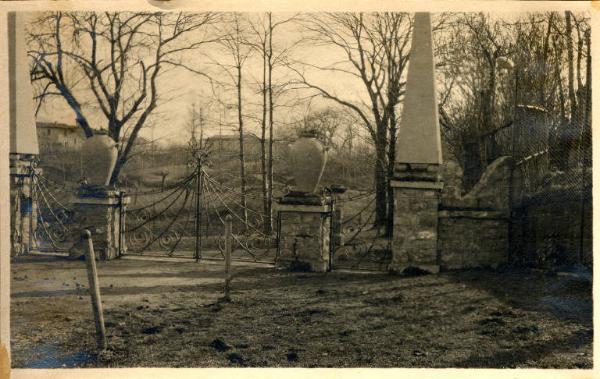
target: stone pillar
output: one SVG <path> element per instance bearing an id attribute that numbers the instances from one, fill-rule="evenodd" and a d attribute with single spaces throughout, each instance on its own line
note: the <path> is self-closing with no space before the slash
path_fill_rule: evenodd
<path id="1" fill-rule="evenodd" d="M 37 203 L 34 198 L 34 176 L 42 171 L 35 167 L 35 156 L 14 154 L 10 155 L 10 173 L 11 181 L 10 185 L 11 207 L 11 256 L 21 255 L 30 252 L 35 246 L 35 241 L 34 234 L 37 227 L 37 220 L 38 214 Z"/>
<path id="2" fill-rule="evenodd" d="M 410 266 L 434 273 L 439 271 L 437 248 L 438 234 L 437 230 L 440 193 L 443 185 L 440 178 L 440 167 L 442 163 L 441 137 L 438 119 L 438 108 L 435 81 L 431 23 L 429 13 L 415 13 L 410 59 L 407 76 L 406 93 L 397 140 L 394 179 L 389 182 L 394 189 L 394 223 L 392 247 L 393 256 L 389 269 L 393 272 L 401 272 Z"/>
<path id="3" fill-rule="evenodd" d="M 8 71 L 9 85 L 10 148 L 10 154 L 33 155 L 39 154 L 35 114 L 35 105 L 29 70 L 30 66 L 29 58 L 27 54 L 26 32 L 25 27 L 30 16 L 25 12 L 8 12 L 8 45 L 9 67 Z"/>
<path id="4" fill-rule="evenodd" d="M 304 271 L 325 272 L 329 270 L 331 211 L 329 201 L 325 200 L 319 205 L 311 204 L 285 203 L 285 198 L 275 206 L 274 211 L 278 212 L 279 220 L 278 238 L 279 242 L 279 252 L 276 265 L 281 268 Z"/>
<path id="5" fill-rule="evenodd" d="M 26 13 L 8 12 L 7 20 L 8 32 L 8 75 L 9 131 L 11 192 L 11 233 L 12 255 L 17 255 L 29 252 L 34 245 L 33 233 L 37 226 L 37 211 L 33 193 L 33 180 L 35 173 L 40 171 L 35 166 L 39 154 L 35 116 L 35 110 L 32 87 L 30 78 L 26 39 L 25 26 L 28 22 Z"/>
<path id="6" fill-rule="evenodd" d="M 439 272 L 439 266 L 437 250 L 438 236 L 438 210 L 440 198 L 441 182 L 411 181 L 392 181 L 391 185 L 394 189 L 394 199 L 395 203 L 394 214 L 393 247 L 393 255 L 389 270 L 399 273 L 411 266 L 428 272 L 435 273 Z"/>
<path id="7" fill-rule="evenodd" d="M 113 191 L 109 190 L 90 193 L 80 190 L 78 197 L 73 205 L 74 217 L 73 224 L 80 227 L 73 230 L 72 240 L 76 241 L 69 251 L 70 258 L 80 258 L 86 251 L 86 246 L 81 238 L 81 232 L 88 228 L 91 232 L 97 259 L 102 260 L 108 260 L 116 258 L 122 255 L 126 248 L 123 234 L 124 226 L 124 214 L 126 206 L 131 199 L 120 191 Z"/>

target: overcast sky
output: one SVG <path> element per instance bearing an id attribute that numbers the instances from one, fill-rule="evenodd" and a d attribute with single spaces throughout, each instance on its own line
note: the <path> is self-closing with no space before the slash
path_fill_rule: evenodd
<path id="1" fill-rule="evenodd" d="M 232 107 L 228 110 L 216 101 L 209 82 L 206 78 L 182 69 L 176 69 L 163 74 L 159 81 L 159 88 L 168 100 L 162 101 L 148 123 L 155 126 L 144 129 L 141 135 L 148 138 L 153 137 L 165 143 L 187 141 L 186 125 L 189 121 L 189 109 L 193 103 L 201 103 L 207 111 L 206 119 L 210 129 L 209 133 L 218 133 L 221 118 L 223 134 L 232 134 L 237 126 L 236 94 L 232 91 L 220 94 L 222 101 L 228 102 Z M 362 83 L 356 78 L 346 74 L 319 71 L 310 68 L 307 72 L 308 78 L 328 90 L 348 100 L 357 101 L 363 97 Z M 257 54 L 252 54 L 244 65 L 245 85 L 243 89 L 245 113 L 259 116 L 262 96 L 258 91 L 256 83 L 262 80 L 262 58 Z M 323 66 L 345 60 L 343 50 L 330 47 L 301 44 L 294 48 L 291 58 Z M 221 81 L 227 81 L 229 77 L 210 61 L 228 62 L 228 55 L 215 44 L 200 52 L 190 54 L 188 64 L 201 69 Z M 57 97 L 42 106 L 38 115 L 38 121 L 69 123 L 74 124 L 75 115 L 62 98 Z M 276 123 L 283 125 L 301 118 L 309 108 L 313 110 L 334 104 L 330 101 L 316 98 L 309 103 L 305 101 L 291 108 L 283 107 L 276 109 L 274 118 Z M 276 51 L 288 47 L 303 38 L 298 24 L 291 22 L 279 26 L 274 35 L 273 42 Z M 274 74 L 274 82 L 280 82 L 290 78 L 292 73 L 284 67 L 276 67 Z M 259 134 L 259 121 L 254 117 L 247 117 L 245 121 L 247 131 Z M 309 93 L 297 91 L 281 99 L 279 103 L 298 103 L 292 99 L 304 97 Z M 95 116 L 88 110 L 85 115 L 90 118 L 93 127 L 106 127 L 104 118 Z M 277 13 L 272 16 L 274 22 L 290 18 L 292 14 Z M 259 14 L 250 14 L 253 18 Z"/>

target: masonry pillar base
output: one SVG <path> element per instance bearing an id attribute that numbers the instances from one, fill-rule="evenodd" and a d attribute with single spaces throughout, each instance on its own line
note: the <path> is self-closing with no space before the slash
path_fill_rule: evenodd
<path id="1" fill-rule="evenodd" d="M 437 249 L 438 235 L 438 209 L 441 190 L 443 186 L 440 181 L 422 181 L 414 180 L 410 181 L 394 180 L 389 183 L 394 189 L 394 223 L 392 253 L 392 261 L 389 266 L 389 271 L 393 273 L 401 273 L 410 268 L 415 268 L 430 273 L 438 273 L 440 269 Z"/>
<path id="2" fill-rule="evenodd" d="M 37 227 L 37 221 L 38 213 L 37 204 L 34 198 L 34 176 L 42 171 L 36 167 L 36 155 L 10 154 L 10 173 L 11 181 L 10 185 L 11 207 L 11 256 L 16 256 L 26 254 L 33 250 L 35 243 L 34 233 Z"/>
<path id="3" fill-rule="evenodd" d="M 297 198 L 288 203 L 284 197 L 274 208 L 279 216 L 279 223 L 278 237 L 279 241 L 278 256 L 276 262 L 277 267 L 298 271 L 327 272 L 330 267 L 329 257 L 330 243 L 331 208 L 328 199 L 320 198 L 320 204 L 316 205 L 312 197 L 308 204 L 300 204 Z"/>
<path id="4" fill-rule="evenodd" d="M 69 251 L 69 256 L 74 259 L 81 258 L 87 251 L 86 245 L 80 235 L 85 228 L 91 231 L 94 248 L 98 260 L 111 260 L 123 255 L 126 249 L 124 235 L 123 237 L 125 208 L 131 199 L 121 191 L 115 191 L 109 190 L 88 192 L 80 189 L 78 196 L 73 206 L 74 217 L 73 224 L 80 227 L 73 229 L 72 241 L 76 241 Z"/>

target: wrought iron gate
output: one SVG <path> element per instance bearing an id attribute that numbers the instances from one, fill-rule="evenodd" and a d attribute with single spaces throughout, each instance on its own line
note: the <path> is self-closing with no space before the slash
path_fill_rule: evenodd
<path id="1" fill-rule="evenodd" d="M 333 214 L 330 241 L 330 263 L 331 269 L 344 269 L 378 271 L 387 271 L 392 256 L 391 254 L 390 239 L 386 236 L 384 227 L 378 228 L 374 227 L 375 215 L 375 195 L 373 191 L 360 193 L 347 194 L 335 200 Z"/>
<path id="2" fill-rule="evenodd" d="M 274 263 L 276 252 L 276 236 L 264 234 L 258 226 L 264 215 L 248 207 L 243 207 L 237 200 L 241 194 L 234 189 L 228 187 L 212 176 L 198 163 L 192 173 L 173 184 L 159 190 L 128 193 L 132 198 L 130 206 L 126 209 L 124 234 L 127 248 L 125 255 L 137 255 L 203 259 L 224 259 L 225 240 L 224 235 L 225 215 L 230 214 L 234 221 L 233 247 L 232 260 L 266 263 Z M 244 210 L 248 214 L 253 214 L 255 222 L 249 221 L 242 216 Z"/>

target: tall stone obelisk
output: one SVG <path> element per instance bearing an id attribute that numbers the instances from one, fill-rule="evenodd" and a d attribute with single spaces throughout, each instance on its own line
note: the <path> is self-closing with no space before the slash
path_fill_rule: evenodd
<path id="1" fill-rule="evenodd" d="M 8 27 L 9 98 L 10 150 L 11 196 L 12 209 L 11 220 L 12 231 L 11 235 L 12 249 L 13 254 L 27 253 L 33 245 L 33 234 L 36 228 L 37 214 L 36 203 L 34 197 L 34 175 L 40 171 L 36 166 L 37 158 L 39 154 L 32 84 L 31 84 L 27 51 L 25 26 L 27 22 L 27 15 L 22 12 L 9 12 L 7 21 Z"/>
<path id="2" fill-rule="evenodd" d="M 439 197 L 443 185 L 440 179 L 440 169 L 442 162 L 441 138 L 438 117 L 438 107 L 435 83 L 432 31 L 430 13 L 415 13 L 412 41 L 407 77 L 406 92 L 397 140 L 394 173 L 394 179 L 389 182 L 394 189 L 394 204 L 393 257 L 389 268 L 393 272 L 401 272 L 410 266 L 429 272 L 439 272 L 437 245 L 438 236 L 437 232 Z"/>

